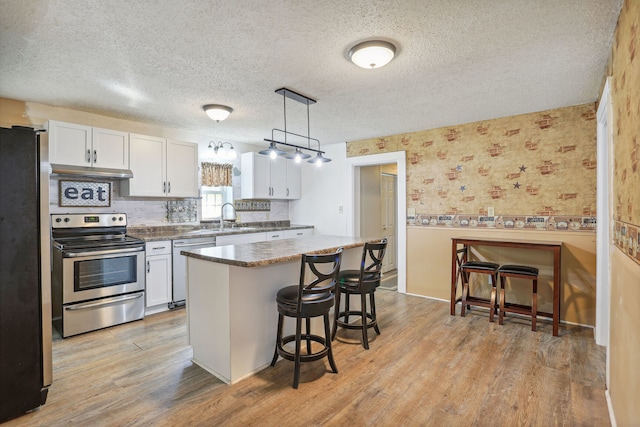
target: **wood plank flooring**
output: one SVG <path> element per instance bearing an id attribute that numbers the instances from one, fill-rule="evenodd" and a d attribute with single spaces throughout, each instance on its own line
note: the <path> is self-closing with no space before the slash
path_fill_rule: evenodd
<path id="1" fill-rule="evenodd" d="M 504 326 L 488 323 L 488 311 L 475 309 L 465 318 L 449 316 L 449 303 L 380 290 L 376 294 L 381 335 L 371 332 L 370 350 L 365 351 L 359 343 L 358 332 L 340 330 L 333 348 L 339 373 L 331 373 L 326 360 L 303 364 L 299 390 L 292 389 L 293 363 L 284 360 L 232 386 L 224 384 L 190 361 L 191 351 L 187 345 L 185 311 L 180 310 L 149 316 L 143 320 L 53 342 L 54 379 L 46 405 L 31 413 L 5 423 L 2 427 L 27 426 L 389 426 L 608 426 L 609 422 L 604 387 L 605 349 L 595 345 L 591 328 L 561 325 L 561 337 L 552 337 L 550 321 L 539 321 L 538 332 L 531 332 L 528 320 L 508 316 Z"/>

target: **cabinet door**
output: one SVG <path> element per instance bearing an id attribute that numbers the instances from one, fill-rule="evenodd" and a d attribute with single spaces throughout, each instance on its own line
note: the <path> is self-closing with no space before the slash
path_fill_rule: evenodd
<path id="1" fill-rule="evenodd" d="M 302 229 L 286 230 L 284 232 L 284 237 L 285 239 L 290 238 L 298 238 L 308 236 L 313 236 L 314 232 L 314 229 L 310 228 L 306 229 Z"/>
<path id="2" fill-rule="evenodd" d="M 270 166 L 271 159 L 267 156 L 260 155 L 254 152 L 249 152 L 241 154 L 241 197 L 245 199 L 271 199 L 270 172 L 271 164 Z"/>
<path id="3" fill-rule="evenodd" d="M 287 163 L 291 162 L 293 161 L 282 157 L 278 157 L 275 159 L 269 159 L 270 163 L 270 173 L 271 199 L 287 199 L 287 177 L 286 179 L 287 171 Z"/>
<path id="4" fill-rule="evenodd" d="M 167 140 L 167 164 L 166 168 L 167 190 L 166 195 L 170 197 L 198 197 L 198 145 L 194 143 Z"/>
<path id="5" fill-rule="evenodd" d="M 133 173 L 133 178 L 123 181 L 121 187 L 124 196 L 140 196 L 161 197 L 165 197 L 166 185 L 165 167 L 166 159 L 166 140 L 162 138 L 136 134 L 130 134 L 130 168 Z"/>
<path id="6" fill-rule="evenodd" d="M 280 240 L 285 238 L 284 235 L 284 231 L 282 230 L 280 231 L 276 231 L 266 232 L 266 239 L 267 241 L 276 240 Z"/>
<path id="7" fill-rule="evenodd" d="M 291 200 L 292 199 L 301 199 L 301 164 L 297 163 L 293 161 L 287 161 L 286 170 L 286 183 L 287 191 L 286 198 Z"/>
<path id="8" fill-rule="evenodd" d="M 99 128 L 93 128 L 93 138 L 92 160 L 95 167 L 118 169 L 129 169 L 129 133 Z"/>
<path id="9" fill-rule="evenodd" d="M 146 307 L 154 306 L 171 302 L 171 279 L 172 275 L 171 266 L 171 254 L 164 255 L 150 256 L 146 257 Z"/>
<path id="10" fill-rule="evenodd" d="M 49 163 L 56 164 L 82 166 L 91 166 L 92 153 L 91 149 L 92 143 L 92 128 L 88 126 L 49 120 L 48 124 L 49 138 Z"/>

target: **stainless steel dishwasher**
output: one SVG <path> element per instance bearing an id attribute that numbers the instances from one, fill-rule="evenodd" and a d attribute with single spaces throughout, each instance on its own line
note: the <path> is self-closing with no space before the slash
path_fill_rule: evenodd
<path id="1" fill-rule="evenodd" d="M 191 238 L 185 239 L 173 240 L 172 262 L 173 266 L 172 302 L 168 305 L 171 309 L 184 306 L 186 302 L 186 283 L 187 279 L 186 256 L 179 254 L 183 250 L 190 250 L 215 246 L 217 239 L 213 236 L 211 237 Z"/>

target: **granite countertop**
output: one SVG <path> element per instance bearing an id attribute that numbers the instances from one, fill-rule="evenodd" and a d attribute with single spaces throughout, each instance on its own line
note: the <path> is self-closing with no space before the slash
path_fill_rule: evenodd
<path id="1" fill-rule="evenodd" d="M 354 237 L 342 236 L 309 236 L 300 238 L 277 240 L 198 249 L 180 252 L 185 256 L 208 261 L 243 267 L 254 267 L 280 263 L 298 259 L 304 254 L 318 254 L 335 252 L 340 247 L 347 249 L 363 246 L 367 242 L 379 241 L 379 238 Z"/>
<path id="2" fill-rule="evenodd" d="M 225 225 L 223 231 L 216 227 L 177 226 L 139 227 L 129 227 L 127 234 L 133 237 L 141 239 L 147 242 L 155 241 L 185 239 L 193 238 L 223 236 L 227 235 L 257 233 L 263 232 L 314 228 L 313 226 L 307 225 L 282 225 L 236 226 L 234 227 Z"/>

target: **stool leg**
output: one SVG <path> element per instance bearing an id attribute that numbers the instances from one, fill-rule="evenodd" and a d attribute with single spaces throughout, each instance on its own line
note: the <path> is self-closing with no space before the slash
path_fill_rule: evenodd
<path id="1" fill-rule="evenodd" d="M 302 319 L 297 317 L 296 322 L 295 350 L 294 363 L 294 373 L 293 388 L 296 389 L 298 388 L 300 374 L 301 352 L 301 339 Z"/>
<path id="2" fill-rule="evenodd" d="M 335 293 L 334 317 L 333 325 L 333 329 L 331 334 L 331 338 L 332 342 L 335 339 L 337 331 L 338 325 L 338 320 L 340 316 L 340 302 L 341 292 L 338 285 L 337 285 Z"/>
<path id="3" fill-rule="evenodd" d="M 365 349 L 369 349 L 368 340 L 367 322 L 366 309 L 366 294 L 361 293 L 361 306 L 362 340 L 362 344 Z"/>
<path id="4" fill-rule="evenodd" d="M 380 335 L 380 331 L 377 323 L 377 319 L 375 305 L 375 292 L 371 292 L 373 293 L 370 293 L 370 304 L 371 308 L 372 320 L 374 324 L 374 329 L 378 335 Z"/>
<path id="5" fill-rule="evenodd" d="M 469 273 L 468 273 L 464 271 L 462 273 L 463 280 L 462 285 L 462 290 L 461 311 L 461 317 L 465 317 L 466 311 L 466 302 L 469 291 Z"/>
<path id="6" fill-rule="evenodd" d="M 490 322 L 494 322 L 494 315 L 496 310 L 497 286 L 497 279 L 496 275 L 491 275 L 490 277 L 491 285 L 490 308 L 490 314 L 489 318 Z"/>
<path id="7" fill-rule="evenodd" d="M 339 373 L 333 357 L 332 351 L 332 347 L 330 337 L 329 319 L 329 315 L 325 313 L 324 317 L 325 333 L 325 344 L 328 348 L 328 353 L 327 353 L 330 365 L 334 373 Z"/>
<path id="8" fill-rule="evenodd" d="M 344 291 L 345 295 L 345 300 L 344 298 L 345 304 L 344 302 L 345 308 L 345 323 L 348 324 L 349 322 L 350 301 L 350 292 L 346 290 Z"/>
<path id="9" fill-rule="evenodd" d="M 533 280 L 532 306 L 532 331 L 536 331 L 537 315 L 537 278 L 536 276 Z"/>
<path id="10" fill-rule="evenodd" d="M 275 366 L 276 363 L 278 358 L 278 348 L 281 344 L 282 333 L 283 319 L 283 315 L 279 313 L 278 316 L 277 334 L 276 339 L 276 344 L 274 354 L 274 356 L 271 363 L 271 366 Z"/>
<path id="11" fill-rule="evenodd" d="M 499 321 L 499 325 L 503 325 L 504 311 L 505 309 L 504 304 L 505 306 L 505 301 L 504 276 L 500 275 L 500 280 L 499 278 L 500 286 L 500 304 Z"/>
<path id="12" fill-rule="evenodd" d="M 307 354 L 311 354 L 311 338 L 310 340 L 311 332 L 311 323 L 310 318 L 306 318 L 306 334 Z"/>

